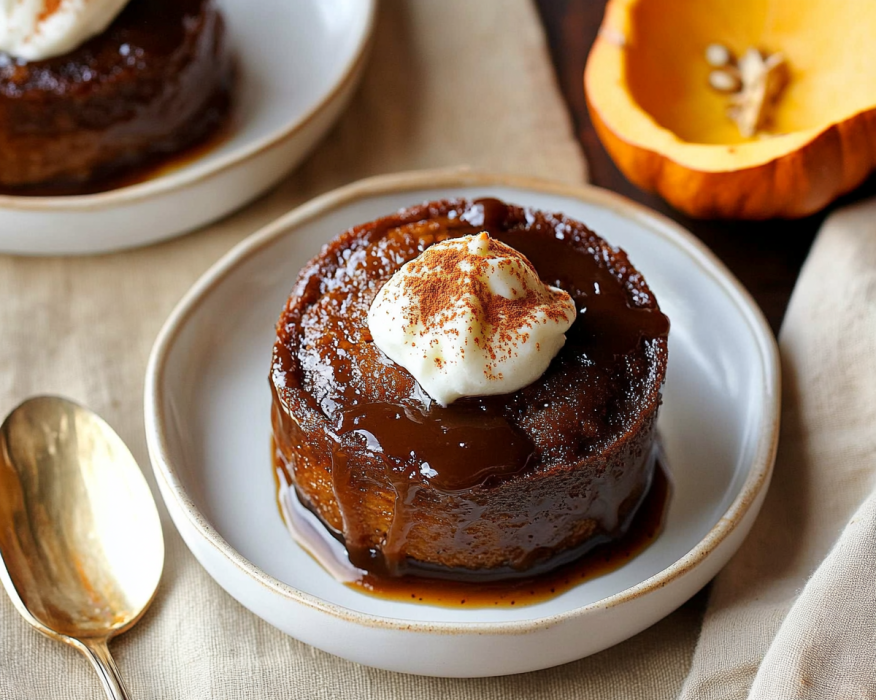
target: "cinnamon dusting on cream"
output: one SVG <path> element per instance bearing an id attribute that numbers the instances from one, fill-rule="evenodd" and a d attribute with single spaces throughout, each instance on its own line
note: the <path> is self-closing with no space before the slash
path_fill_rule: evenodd
<path id="1" fill-rule="evenodd" d="M 64 0 L 44 0 L 44 3 L 42 11 L 38 18 L 38 22 L 43 22 L 58 11 L 63 1 Z"/>
<path id="2" fill-rule="evenodd" d="M 530 334 L 525 331 L 537 323 L 563 323 L 566 319 L 565 306 L 549 304 L 551 298 L 568 299 L 567 293 L 538 285 L 540 289 L 532 288 L 526 275 L 508 257 L 500 258 L 496 264 L 498 268 L 516 279 L 523 291 L 514 287 L 510 289 L 511 299 L 490 291 L 486 279 L 492 270 L 488 256 L 517 256 L 537 280 L 537 272 L 528 260 L 508 246 L 490 237 L 485 231 L 477 236 L 479 246 L 483 246 L 483 254 L 473 254 L 461 246 L 435 248 L 430 256 L 421 256 L 410 263 L 410 278 L 403 293 L 410 297 L 405 313 L 404 322 L 418 329 L 416 335 L 423 338 L 437 332 L 460 333 L 451 323 L 462 314 L 470 314 L 478 322 L 474 342 L 487 353 L 493 362 L 515 354 L 518 346 L 528 340 Z M 542 308 L 546 318 L 536 321 L 533 314 L 538 308 Z M 501 379 L 501 373 L 493 375 L 485 368 L 485 373 L 490 380 Z M 438 341 L 433 337 L 429 345 L 435 345 Z M 467 329 L 474 332 L 475 325 L 469 325 Z"/>
<path id="3" fill-rule="evenodd" d="M 575 318 L 575 307 L 567 292 L 542 284 L 533 265 L 516 250 L 484 233 L 445 241 L 429 247 L 422 255 L 404 265 L 380 291 L 369 313 L 369 326 L 376 343 L 389 357 L 409 370 L 433 398 L 445 404 L 463 396 L 505 393 L 524 387 L 540 376 L 564 342 L 564 334 Z"/>

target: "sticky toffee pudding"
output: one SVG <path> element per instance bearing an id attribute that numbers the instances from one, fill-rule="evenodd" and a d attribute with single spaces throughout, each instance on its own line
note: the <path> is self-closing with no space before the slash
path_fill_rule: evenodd
<path id="1" fill-rule="evenodd" d="M 410 208 L 352 229 L 330 242 L 301 272 L 278 323 L 271 370 L 273 434 L 281 481 L 290 485 L 299 500 L 345 548 L 351 564 L 375 580 L 406 576 L 479 582 L 528 579 L 569 564 L 597 546 L 624 537 L 655 478 L 655 425 L 666 371 L 668 323 L 650 289 L 622 251 L 612 247 L 584 225 L 562 216 L 485 199 L 438 201 Z M 540 378 L 508 394 L 463 397 L 444 406 L 433 399 L 405 368 L 389 359 L 375 344 L 366 319 L 377 294 L 401 267 L 437 243 L 483 232 L 526 257 L 543 282 L 569 294 L 577 312 L 563 344 Z"/>

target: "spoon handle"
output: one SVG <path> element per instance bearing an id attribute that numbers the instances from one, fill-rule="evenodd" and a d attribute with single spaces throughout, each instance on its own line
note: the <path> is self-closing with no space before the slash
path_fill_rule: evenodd
<path id="1" fill-rule="evenodd" d="M 105 692 L 109 700 L 129 700 L 129 696 L 114 660 L 108 648 L 107 639 L 99 638 L 80 639 L 83 645 L 82 651 L 92 664 L 99 676 Z"/>

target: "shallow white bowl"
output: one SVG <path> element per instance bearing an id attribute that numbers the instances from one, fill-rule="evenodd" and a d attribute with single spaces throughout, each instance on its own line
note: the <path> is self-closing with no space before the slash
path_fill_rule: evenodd
<path id="1" fill-rule="evenodd" d="M 744 289 L 701 243 L 672 222 L 618 196 L 599 189 L 459 171 L 433 171 L 372 178 L 332 192 L 293 211 L 233 249 L 195 284 L 167 321 L 153 349 L 146 380 L 145 407 L 147 438 L 158 485 L 178 530 L 208 573 L 245 606 L 283 631 L 320 648 L 358 662 L 392 670 L 442 676 L 489 676 L 529 671 L 574 660 L 624 640 L 671 612 L 709 581 L 742 543 L 761 505 L 771 473 L 778 433 L 779 369 L 775 341 L 762 316 Z M 659 425 L 675 484 L 664 531 L 646 551 L 620 568 L 543 603 L 520 608 L 450 609 L 374 598 L 337 583 L 291 540 L 277 511 L 271 465 L 268 374 L 276 320 L 300 268 L 325 242 L 349 227 L 415 203 L 454 196 L 495 196 L 511 202 L 561 212 L 584 222 L 629 253 L 671 320 L 670 362 Z"/>
<path id="2" fill-rule="evenodd" d="M 239 69 L 231 135 L 204 155 L 143 182 L 98 194 L 63 197 L 0 196 L 0 252 L 23 254 L 80 254 L 104 252 L 139 246 L 187 232 L 230 213 L 276 184 L 313 148 L 345 108 L 362 73 L 374 23 L 377 0 L 259 0 L 257 12 L 251 0 L 220 0 Z"/>

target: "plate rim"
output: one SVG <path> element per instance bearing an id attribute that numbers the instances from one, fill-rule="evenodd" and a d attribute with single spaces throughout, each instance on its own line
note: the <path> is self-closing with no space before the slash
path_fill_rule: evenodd
<path id="1" fill-rule="evenodd" d="M 671 219 L 609 190 L 587 184 L 571 184 L 536 177 L 494 173 L 467 167 L 409 171 L 370 177 L 327 192 L 295 208 L 242 240 L 207 270 L 183 296 L 164 323 L 150 353 L 144 385 L 144 409 L 147 446 L 153 471 L 161 486 L 162 496 L 172 495 L 176 507 L 203 540 L 255 582 L 286 599 L 343 620 L 369 627 L 428 633 L 494 635 L 521 634 L 553 626 L 637 599 L 661 588 L 703 564 L 708 555 L 733 534 L 770 482 L 779 436 L 781 393 L 781 373 L 778 345 L 761 310 L 742 284 L 704 243 Z M 242 263 L 276 241 L 331 210 L 371 197 L 416 190 L 474 186 L 515 188 L 577 199 L 609 209 L 643 224 L 646 228 L 686 251 L 729 296 L 749 324 L 762 356 L 766 378 L 762 391 L 765 406 L 755 452 L 742 485 L 732 502 L 708 533 L 686 554 L 653 576 L 606 598 L 556 614 L 513 621 L 426 621 L 395 618 L 356 611 L 307 593 L 266 574 L 233 548 L 203 516 L 176 476 L 164 437 L 166 418 L 160 409 L 163 403 L 162 382 L 165 362 L 181 328 L 208 294 Z"/>
<path id="2" fill-rule="evenodd" d="M 208 164 L 197 158 L 190 168 L 172 170 L 165 174 L 129 185 L 92 194 L 61 196 L 25 196 L 0 194 L 0 210 L 15 211 L 27 211 L 78 212 L 104 209 L 140 201 L 167 193 L 188 189 L 209 178 L 216 176 L 253 159 L 295 137 L 317 119 L 357 77 L 367 58 L 374 39 L 377 11 L 377 0 L 362 0 L 366 5 L 365 21 L 352 55 L 343 66 L 339 76 L 313 105 L 301 115 L 249 144 L 245 144 Z"/>

